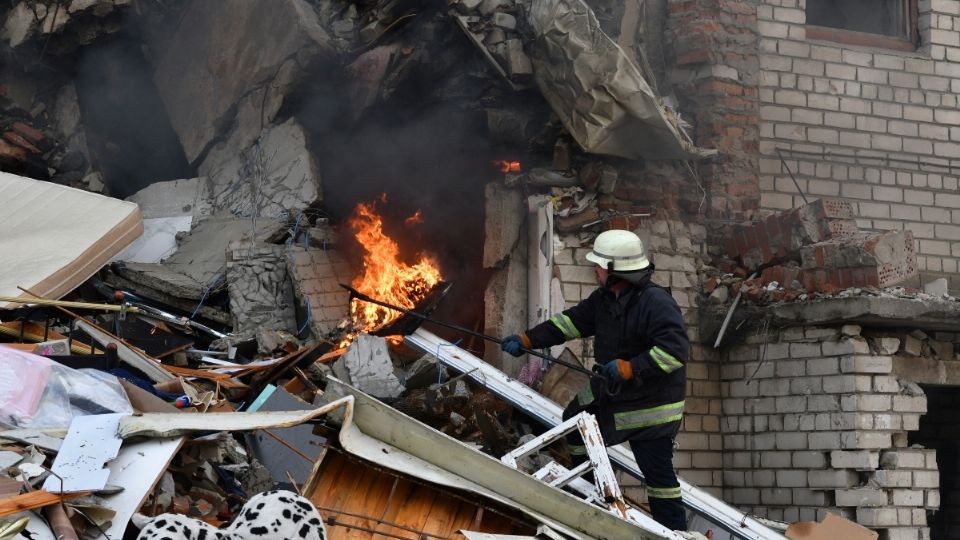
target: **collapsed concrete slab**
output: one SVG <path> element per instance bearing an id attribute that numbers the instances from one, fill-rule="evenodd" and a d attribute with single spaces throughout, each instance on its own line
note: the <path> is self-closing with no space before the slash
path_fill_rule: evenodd
<path id="1" fill-rule="evenodd" d="M 333 55 L 333 47 L 314 10 L 306 0 L 281 0 L 266 2 L 252 2 L 241 0 L 226 0 L 219 2 L 190 2 L 174 35 L 163 49 L 153 51 L 160 60 L 154 73 L 154 78 L 172 125 L 179 137 L 188 161 L 196 164 L 209 147 L 235 123 L 238 106 L 246 97 L 258 95 L 256 123 L 247 127 L 245 147 L 255 140 L 263 127 L 271 122 L 290 85 L 289 73 L 305 71 L 312 62 Z M 268 108 L 261 105 L 266 101 L 272 102 Z M 154 48 L 164 47 L 155 43 Z M 289 61 L 293 63 L 281 69 Z"/>
<path id="2" fill-rule="evenodd" d="M 195 221 L 211 215 L 212 210 L 205 178 L 195 178 L 155 183 L 125 199 L 138 205 L 144 218 L 144 234 L 116 258 L 122 261 L 144 263 L 157 263 L 175 253 L 178 247 L 177 236 L 182 233 L 190 231 Z"/>
<path id="3" fill-rule="evenodd" d="M 307 146 L 307 136 L 302 126 L 292 118 L 283 124 L 266 129 L 252 145 L 238 152 L 236 148 L 223 147 L 210 154 L 198 170 L 208 176 L 215 209 L 239 216 L 272 217 L 285 217 L 304 209 L 321 198 L 320 177 L 317 166 Z"/>
<path id="4" fill-rule="evenodd" d="M 226 278 L 234 332 L 263 329 L 276 330 L 285 330 L 295 333 L 297 329 L 293 301 L 292 285 L 287 269 L 284 253 L 285 246 L 271 244 L 253 244 L 249 242 L 232 242 L 228 249 L 228 261 L 226 265 Z"/>
<path id="5" fill-rule="evenodd" d="M 405 389 L 396 373 L 389 354 L 389 350 L 385 339 L 367 334 L 361 334 L 351 345 L 340 361 L 349 373 L 351 383 L 354 387 L 363 392 L 379 398 L 397 398 Z"/>
<path id="6" fill-rule="evenodd" d="M 200 299 L 222 290 L 226 285 L 224 274 L 227 258 L 227 249 L 231 242 L 256 240 L 262 242 L 275 235 L 283 228 L 284 222 L 277 220 L 254 220 L 217 216 L 200 221 L 181 241 L 175 253 L 161 263 L 125 263 L 116 265 L 105 279 L 110 285 L 189 311 L 197 310 Z M 228 324 L 231 320 L 221 311 L 204 307 L 199 310 L 204 317 Z"/>
<path id="7" fill-rule="evenodd" d="M 212 215 L 212 207 L 206 178 L 181 179 L 154 183 L 125 199 L 137 203 L 145 219 L 186 216 L 195 217 L 199 219 Z"/>

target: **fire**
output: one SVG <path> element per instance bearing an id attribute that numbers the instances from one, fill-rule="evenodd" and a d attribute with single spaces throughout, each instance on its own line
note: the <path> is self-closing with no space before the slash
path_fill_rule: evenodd
<path id="1" fill-rule="evenodd" d="M 417 254 L 417 260 L 411 265 L 400 260 L 399 245 L 383 232 L 383 221 L 372 203 L 359 203 L 348 223 L 355 234 L 355 238 L 364 251 L 363 262 L 363 274 L 352 281 L 352 287 L 373 298 L 408 309 L 414 308 L 443 278 L 436 263 L 424 254 Z M 354 300 L 350 307 L 354 327 L 362 331 L 372 331 L 400 317 L 402 313 L 370 303 Z M 406 225 L 423 221 L 420 210 L 405 220 Z M 385 194 L 380 200 L 386 201 Z"/>
<path id="2" fill-rule="evenodd" d="M 513 172 L 521 172 L 521 165 L 519 161 L 495 160 L 492 163 L 496 166 L 504 173 Z"/>
<path id="3" fill-rule="evenodd" d="M 404 220 L 404 224 L 409 227 L 410 226 L 421 224 L 423 223 L 422 212 L 418 209 L 413 215 L 409 217 Z"/>

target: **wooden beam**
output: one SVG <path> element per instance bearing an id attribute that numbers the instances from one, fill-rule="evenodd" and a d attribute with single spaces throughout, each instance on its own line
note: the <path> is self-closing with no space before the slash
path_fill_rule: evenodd
<path id="1" fill-rule="evenodd" d="M 48 492 L 44 490 L 38 490 L 3 499 L 0 499 L 0 517 L 3 517 L 25 511 L 60 503 L 67 500 L 83 496 L 89 495 L 89 492 L 84 492 L 61 494 L 56 494 Z"/>

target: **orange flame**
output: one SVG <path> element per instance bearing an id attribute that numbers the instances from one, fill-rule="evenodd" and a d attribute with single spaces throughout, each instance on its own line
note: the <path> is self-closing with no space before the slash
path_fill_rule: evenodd
<path id="1" fill-rule="evenodd" d="M 373 298 L 411 310 L 441 281 L 442 277 L 437 264 L 423 253 L 417 255 L 418 259 L 412 266 L 401 261 L 398 244 L 383 232 L 383 221 L 375 209 L 375 203 L 359 203 L 349 221 L 349 225 L 355 232 L 356 239 L 364 251 L 363 264 L 363 274 L 352 281 L 352 287 Z M 402 313 L 370 303 L 354 300 L 350 307 L 354 327 L 362 331 L 371 331 L 383 326 L 400 317 Z M 408 220 L 421 217 L 419 211 Z M 386 201 L 385 195 L 380 199 Z"/>
<path id="2" fill-rule="evenodd" d="M 405 219 L 404 222 L 405 226 L 409 227 L 415 225 L 422 224 L 423 220 L 422 213 L 419 208 L 413 215 Z"/>
<path id="3" fill-rule="evenodd" d="M 519 161 L 495 160 L 492 162 L 495 166 L 499 167 L 500 171 L 504 173 L 513 172 L 521 172 L 521 165 Z"/>

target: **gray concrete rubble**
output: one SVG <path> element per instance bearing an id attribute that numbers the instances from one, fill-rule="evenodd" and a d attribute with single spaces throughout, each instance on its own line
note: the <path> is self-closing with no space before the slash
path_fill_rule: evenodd
<path id="1" fill-rule="evenodd" d="M 504 266 L 494 271 L 484 292 L 484 334 L 496 336 L 504 336 L 524 330 L 528 326 L 527 294 L 517 294 L 517 291 L 526 291 L 527 281 L 527 242 L 524 236 L 516 245 L 510 254 Z M 499 345 L 484 341 L 484 358 L 500 368 L 504 372 L 515 376 L 526 362 L 525 358 L 517 358 L 500 351 Z"/>
<path id="2" fill-rule="evenodd" d="M 934 297 L 922 294 L 912 295 L 899 294 L 896 287 L 878 293 L 856 290 L 857 295 L 811 299 L 806 302 L 790 302 L 764 306 L 744 305 L 737 309 L 730 325 L 737 324 L 742 320 L 751 321 L 769 320 L 769 324 L 774 327 L 793 325 L 823 325 L 844 322 L 883 328 L 919 328 L 955 332 L 960 329 L 960 301 L 954 298 Z M 717 319 L 719 323 L 726 311 L 727 306 L 712 306 L 704 312 L 703 320 Z M 715 312 L 719 315 L 713 318 L 710 314 Z"/>
<path id="3" fill-rule="evenodd" d="M 206 178 L 193 178 L 154 183 L 126 199 L 137 204 L 143 217 L 144 234 L 116 258 L 127 262 L 150 263 L 157 263 L 175 253 L 178 247 L 177 236 L 190 231 L 196 221 L 211 215 L 212 211 Z"/>
<path id="4" fill-rule="evenodd" d="M 228 261 L 226 265 L 226 278 L 234 330 L 241 331 L 255 329 L 284 330 L 295 333 L 297 332 L 291 281 L 287 269 L 284 253 L 284 246 L 271 244 L 252 244 L 248 242 L 231 242 L 228 248 Z"/>
<path id="5" fill-rule="evenodd" d="M 193 2 L 189 4 L 172 39 L 167 42 L 165 49 L 154 52 L 160 59 L 153 75 L 174 129 L 179 137 L 188 161 L 196 163 L 213 143 L 224 136 L 224 127 L 231 128 L 237 121 L 237 104 L 261 91 L 260 103 L 265 102 L 262 92 L 277 93 L 265 99 L 281 101 L 289 86 L 288 61 L 292 61 L 302 70 L 315 61 L 332 54 L 332 45 L 312 6 L 304 0 L 280 0 L 273 2 L 249 2 L 241 0 L 228 0 L 221 2 Z M 270 114 L 258 116 L 258 121 L 244 127 L 243 148 L 257 138 L 262 128 L 271 122 L 278 106 L 267 107 Z M 253 107 L 262 114 L 264 109 Z"/>
<path id="6" fill-rule="evenodd" d="M 320 338 L 331 334 L 349 313 L 349 293 L 338 284 L 343 283 L 349 284 L 354 274 L 347 260 L 338 252 L 331 248 L 294 245 L 285 250 L 287 265 L 293 282 L 295 295 L 304 314 L 302 321 L 309 321 L 309 327 L 314 337 Z"/>
<path id="7" fill-rule="evenodd" d="M 159 263 L 126 263 L 115 265 L 105 279 L 112 285 L 190 312 L 198 308 L 200 300 L 224 290 L 227 284 L 225 277 L 228 247 L 232 242 L 249 241 L 252 236 L 260 243 L 277 235 L 284 225 L 282 221 L 263 219 L 255 221 L 248 219 L 218 216 L 202 220 L 181 239 L 175 253 Z M 229 314 L 201 305 L 199 314 L 217 322 L 230 323 Z"/>
<path id="8" fill-rule="evenodd" d="M 486 186 L 485 193 L 485 225 L 483 263 L 484 268 L 494 268 L 502 266 L 519 241 L 526 215 L 525 200 L 521 190 L 508 188 L 499 183 L 491 183 Z"/>
<path id="9" fill-rule="evenodd" d="M 234 148 L 224 148 L 211 153 L 200 167 L 200 172 L 208 176 L 215 209 L 235 215 L 278 218 L 293 215 L 320 200 L 320 177 L 317 166 L 307 144 L 307 137 L 301 125 L 292 118 L 285 123 L 265 129 L 260 137 L 240 153 Z"/>
<path id="10" fill-rule="evenodd" d="M 211 215 L 212 211 L 208 186 L 206 178 L 200 177 L 189 179 L 181 179 L 154 183 L 125 199 L 137 203 L 144 219 L 189 216 L 198 220 Z"/>
<path id="11" fill-rule="evenodd" d="M 103 19 L 119 8 L 129 5 L 131 0 L 74 0 L 67 2 L 55 2 L 47 3 L 23 0 L 13 6 L 0 33 L 0 38 L 6 41 L 12 47 L 18 47 L 33 38 L 44 36 L 63 34 L 75 19 L 83 19 L 85 23 L 82 31 L 76 32 L 76 40 L 68 49 L 94 40 L 99 34 L 116 32 L 119 26 Z"/>
<path id="12" fill-rule="evenodd" d="M 407 367 L 403 383 L 406 389 L 410 390 L 426 388 L 447 378 L 446 373 L 446 367 L 439 365 L 437 357 L 431 354 L 426 354 Z"/>
<path id="13" fill-rule="evenodd" d="M 351 385 L 360 390 L 375 397 L 384 398 L 395 398 L 401 395 L 404 389 L 392 363 L 386 339 L 362 333 L 350 346 L 347 351 L 339 361 L 349 374 Z"/>

